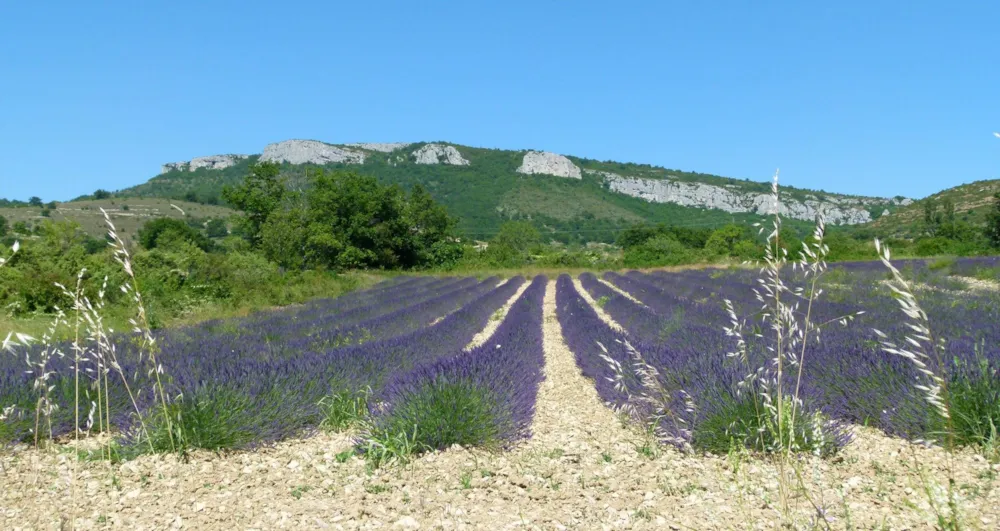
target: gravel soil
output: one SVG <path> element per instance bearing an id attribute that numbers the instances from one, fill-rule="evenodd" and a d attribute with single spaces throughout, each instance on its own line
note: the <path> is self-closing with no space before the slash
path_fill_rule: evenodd
<path id="1" fill-rule="evenodd" d="M 69 445 L 43 450 L 4 451 L 0 457 L 0 529 L 164 529 L 776 529 L 777 468 L 765 458 L 686 455 L 669 448 L 646 451 L 646 440 L 601 403 L 591 382 L 580 376 L 555 316 L 555 282 L 546 291 L 544 316 L 546 376 L 540 390 L 532 438 L 511 451 L 495 453 L 457 448 L 426 455 L 406 466 L 371 470 L 356 456 L 341 462 L 337 454 L 352 447 L 349 434 L 322 434 L 254 451 L 223 454 L 197 452 L 185 459 L 169 456 L 147 456 L 126 463 L 74 462 Z M 803 458 L 801 476 L 834 529 L 933 529 L 934 517 L 928 502 L 927 485 L 933 499 L 940 499 L 935 486 L 945 485 L 948 458 L 940 449 L 926 448 L 856 427 L 856 440 L 833 459 Z M 973 452 L 963 452 L 952 462 L 966 526 L 975 529 L 1000 529 L 1000 495 L 995 485 L 1000 469 Z M 805 529 L 814 511 L 802 496 L 792 499 L 793 510 Z"/>

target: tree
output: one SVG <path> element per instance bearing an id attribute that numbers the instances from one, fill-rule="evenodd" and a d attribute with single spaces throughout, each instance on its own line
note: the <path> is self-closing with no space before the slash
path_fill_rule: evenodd
<path id="1" fill-rule="evenodd" d="M 6 218 L 0 215 L 0 238 L 6 236 L 9 230 L 9 226 Z"/>
<path id="2" fill-rule="evenodd" d="M 319 170 L 312 175 L 310 187 L 306 195 L 307 246 L 311 258 L 321 264 L 340 269 L 373 267 L 384 268 L 409 268 L 419 264 L 409 221 L 406 217 L 406 201 L 402 190 L 397 186 L 381 186 L 374 177 L 359 175 L 353 172 L 326 172 Z"/>
<path id="3" fill-rule="evenodd" d="M 444 207 L 436 203 L 427 191 L 417 183 L 411 190 L 407 203 L 405 213 L 412 241 L 413 260 L 418 263 L 438 265 L 456 261 L 461 255 L 461 245 L 453 236 L 457 220 L 449 215 Z"/>
<path id="4" fill-rule="evenodd" d="M 491 246 L 495 245 L 500 246 L 507 246 L 517 251 L 526 252 L 532 247 L 538 245 L 541 241 L 540 233 L 534 225 L 526 221 L 510 221 L 502 224 L 498 233 L 491 241 Z"/>
<path id="5" fill-rule="evenodd" d="M 712 233 L 706 242 L 705 249 L 710 255 L 721 256 L 730 256 L 735 257 L 739 255 L 737 252 L 737 245 L 741 240 L 753 240 L 752 232 L 748 230 L 748 227 L 734 224 L 728 224 L 712 232 Z M 745 250 L 745 246 L 740 248 Z"/>
<path id="6" fill-rule="evenodd" d="M 309 172 L 310 185 L 304 193 L 287 193 L 282 204 L 269 214 L 259 230 L 259 247 L 268 258 L 287 268 L 299 268 L 313 266 L 337 269 L 362 268 L 410 268 L 450 263 L 461 257 L 462 248 L 451 232 L 457 222 L 420 187 L 415 187 L 408 196 L 396 185 L 380 185 L 375 178 L 346 171 L 327 172 L 321 169 Z"/>
<path id="7" fill-rule="evenodd" d="M 243 213 L 238 220 L 241 231 L 254 247 L 259 247 L 261 242 L 261 229 L 270 215 L 281 207 L 286 191 L 285 183 L 279 178 L 280 170 L 279 165 L 273 162 L 261 162 L 252 166 L 249 173 L 241 184 L 235 187 L 227 186 L 223 188 L 222 195 L 225 200 Z"/>
<path id="8" fill-rule="evenodd" d="M 987 215 L 985 233 L 992 246 L 996 248 L 1000 248 L 1000 191 L 994 195 L 993 207 Z"/>
<path id="9" fill-rule="evenodd" d="M 109 198 L 112 194 L 108 191 L 103 189 L 99 189 L 94 192 L 93 196 L 95 200 L 101 200 Z"/>
<path id="10" fill-rule="evenodd" d="M 186 201 L 195 203 L 198 202 L 198 197 L 195 191 L 192 190 L 185 193 L 183 199 Z"/>
<path id="11" fill-rule="evenodd" d="M 495 265 L 517 265 L 526 261 L 530 256 L 530 250 L 541 242 L 541 237 L 534 225 L 526 221 L 508 221 L 501 225 L 499 232 L 490 242 L 485 254 L 489 261 Z"/>
<path id="12" fill-rule="evenodd" d="M 657 232 L 655 228 L 649 225 L 641 224 L 634 224 L 622 232 L 617 238 L 616 243 L 624 249 L 627 249 L 641 245 L 656 235 Z"/>
<path id="13" fill-rule="evenodd" d="M 626 250 L 623 257 L 625 265 L 629 267 L 639 267 L 669 265 L 678 265 L 693 262 L 696 258 L 695 253 L 688 247 L 683 244 L 671 234 L 662 233 L 655 236 L 639 245 Z"/>
<path id="14" fill-rule="evenodd" d="M 43 203 L 40 197 L 34 196 L 32 196 L 29 200 L 29 205 L 36 207 L 42 207 Z"/>
<path id="15" fill-rule="evenodd" d="M 271 214 L 261 230 L 261 249 L 265 257 L 283 267 L 291 269 L 301 269 L 307 266 L 310 258 L 307 252 L 308 235 L 307 230 L 308 224 L 302 209 L 298 208 L 279 210 Z"/>
<path id="16" fill-rule="evenodd" d="M 228 235 L 228 231 L 226 223 L 223 219 L 216 218 L 208 221 L 206 225 L 206 233 L 209 238 L 221 238 Z"/>
<path id="17" fill-rule="evenodd" d="M 149 250 L 159 247 L 166 247 L 179 242 L 188 242 L 193 244 L 204 251 L 210 250 L 212 244 L 206 237 L 180 220 L 169 218 L 156 218 L 145 223 L 138 231 L 138 239 L 143 248 Z"/>

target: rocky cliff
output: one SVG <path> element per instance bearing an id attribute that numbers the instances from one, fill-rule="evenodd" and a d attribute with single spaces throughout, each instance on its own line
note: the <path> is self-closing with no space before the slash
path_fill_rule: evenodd
<path id="1" fill-rule="evenodd" d="M 412 153 L 417 164 L 437 164 L 460 165 L 470 165 L 469 161 L 462 157 L 461 153 L 457 149 L 450 145 L 434 144 L 427 144 Z"/>
<path id="2" fill-rule="evenodd" d="M 400 142 L 394 142 L 392 143 L 355 143 L 345 144 L 345 146 L 386 153 L 390 153 L 410 145 L 412 143 Z"/>
<path id="3" fill-rule="evenodd" d="M 571 162 L 567 157 L 553 153 L 547 152 L 529 151 L 524 156 L 521 166 L 516 171 L 523 174 L 540 174 L 551 175 L 568 178 L 578 179 L 582 179 L 581 169 Z"/>
<path id="4" fill-rule="evenodd" d="M 260 160 L 264 161 L 285 162 L 292 164 L 315 164 L 319 165 L 331 163 L 347 163 L 360 164 L 364 163 L 366 156 L 364 152 L 311 140 L 289 140 L 266 145 Z"/>
<path id="5" fill-rule="evenodd" d="M 652 179 L 622 176 L 611 172 L 595 171 L 591 172 L 602 177 L 610 190 L 653 202 L 678 204 L 684 206 L 719 209 L 730 213 L 753 213 L 766 216 L 771 212 L 771 194 L 746 192 L 735 186 L 718 186 L 709 184 L 662 179 Z M 896 204 L 908 204 L 909 198 L 898 201 L 875 198 L 828 195 L 821 199 L 813 194 L 803 200 L 790 197 L 782 197 L 782 215 L 792 218 L 811 221 L 820 216 L 829 224 L 858 224 L 872 221 L 870 206 Z"/>
<path id="6" fill-rule="evenodd" d="M 190 161 L 184 162 L 167 163 L 161 166 L 161 173 L 175 170 L 182 171 L 193 171 L 200 168 L 215 169 L 222 169 L 236 165 L 239 161 L 248 157 L 248 155 L 234 154 L 227 154 L 225 155 L 217 155 L 195 158 Z"/>

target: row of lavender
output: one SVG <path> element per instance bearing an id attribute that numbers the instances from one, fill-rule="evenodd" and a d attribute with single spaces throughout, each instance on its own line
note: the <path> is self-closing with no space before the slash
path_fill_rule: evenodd
<path id="1" fill-rule="evenodd" d="M 374 420 L 366 436 L 368 442 L 384 447 L 385 443 L 401 435 L 406 436 L 422 450 L 447 448 L 454 444 L 469 445 L 505 446 L 531 435 L 529 428 L 534 412 L 538 388 L 543 378 L 544 355 L 543 351 L 542 306 L 548 278 L 538 275 L 515 303 L 504 320 L 487 342 L 467 352 L 461 352 L 419 365 L 409 372 L 396 374 L 375 397 L 372 410 Z M 420 351 L 410 346 L 411 356 Z"/>
<path id="2" fill-rule="evenodd" d="M 672 416 L 664 417 L 661 428 L 674 440 L 694 443 L 700 432 L 707 436 L 721 418 L 731 418 L 740 405 L 736 385 L 747 372 L 725 356 L 736 347 L 723 328 L 729 321 L 722 300 L 732 300 L 738 315 L 752 320 L 762 306 L 753 294 L 755 271 L 701 271 L 605 274 L 603 281 L 590 274 L 581 275 L 580 284 L 626 332 L 620 336 L 598 322 L 596 314 L 577 296 L 569 279 L 560 280 L 559 309 L 564 331 L 585 373 L 594 378 L 603 398 L 618 406 L 630 405 L 626 396 L 605 383 L 613 374 L 596 341 L 605 345 L 611 357 L 629 368 L 634 360 L 618 341 L 629 339 L 647 362 L 658 370 L 661 386 L 669 391 Z M 911 332 L 882 282 L 886 273 L 874 267 L 851 264 L 835 268 L 829 278 L 828 295 L 813 308 L 813 318 L 819 323 L 862 310 L 866 312 L 848 327 L 832 326 L 823 329 L 821 342 L 810 344 L 801 388 L 807 411 L 822 411 L 827 417 L 846 422 L 873 425 L 888 433 L 910 438 L 927 438 L 942 428 L 940 419 L 914 384 L 920 380 L 912 363 L 882 351 L 873 328 L 899 340 Z M 996 293 L 956 293 L 928 288 L 919 293 L 935 334 L 945 342 L 946 368 L 956 388 L 956 401 L 975 400 L 1000 407 L 996 383 L 1000 362 L 1000 302 Z M 963 415 L 967 431 L 987 438 L 994 413 Z M 751 366 L 761 366 L 767 356 L 762 342 L 750 345 Z M 642 394 L 638 375 L 632 374 L 632 394 Z M 612 285 L 640 302 L 621 295 Z"/>
<path id="3" fill-rule="evenodd" d="M 206 447 L 243 447 L 286 438 L 315 428 L 321 420 L 320 400 L 342 390 L 381 389 L 390 376 L 404 374 L 418 366 L 460 352 L 525 281 L 518 276 L 498 286 L 498 280 L 412 278 L 389 281 L 370 290 L 327 301 L 315 302 L 295 310 L 255 315 L 244 321 L 215 322 L 157 334 L 159 361 L 164 365 L 167 395 L 176 397 L 170 407 L 183 419 L 190 445 Z M 158 429 L 152 379 L 137 363 L 136 343 L 127 335 L 115 340 L 117 355 L 141 413 L 146 416 L 146 430 L 142 432 L 128 391 L 118 378 L 110 378 L 107 392 L 114 428 L 122 431 L 127 442 L 136 442 L 148 432 L 155 439 Z M 17 405 L 17 413 L 0 424 L 0 440 L 26 440 L 34 426 L 34 412 L 39 393 L 35 386 L 36 376 L 24 372 L 23 360 L 0 356 L 0 405 Z M 61 346 L 65 356 L 53 356 L 46 364 L 52 388 L 48 395 L 58 407 L 51 412 L 52 436 L 70 433 L 74 426 L 74 388 L 72 355 L 67 345 Z M 80 418 L 88 418 L 91 373 L 83 376 Z M 330 345 L 329 338 L 357 338 Z M 37 348 L 26 356 L 38 358 Z M 306 341 L 298 335 L 308 329 Z"/>

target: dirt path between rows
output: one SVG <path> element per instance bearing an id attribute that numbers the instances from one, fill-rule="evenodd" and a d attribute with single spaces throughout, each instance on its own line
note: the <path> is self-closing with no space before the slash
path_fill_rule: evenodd
<path id="1" fill-rule="evenodd" d="M 646 306 L 645 304 L 631 294 L 619 287 L 613 283 L 602 278 L 598 278 L 598 281 L 619 294 L 620 295 L 641 306 Z M 578 292 L 579 291 L 583 292 L 585 290 L 578 288 Z"/>
<path id="2" fill-rule="evenodd" d="M 573 278 L 573 284 L 576 290 L 585 301 L 590 305 L 601 320 L 610 327 L 615 330 L 620 332 L 624 332 L 624 329 L 598 304 L 586 290 L 579 279 Z"/>
<path id="3" fill-rule="evenodd" d="M 126 463 L 82 462 L 75 476 L 76 498 L 70 496 L 71 461 L 66 450 L 0 452 L 0 529 L 68 529 L 72 515 L 78 529 L 195 529 L 199 530 L 286 529 L 774 529 L 775 512 L 766 501 L 776 499 L 775 467 L 757 458 L 741 462 L 738 468 L 724 457 L 683 455 L 667 447 L 652 453 L 643 449 L 643 438 L 622 424 L 600 401 L 592 383 L 581 376 L 555 317 L 555 285 L 550 281 L 544 301 L 545 380 L 539 392 L 532 439 L 505 453 L 456 448 L 427 455 L 406 466 L 371 471 L 357 456 L 342 462 L 336 455 L 352 446 L 350 436 L 322 434 L 253 451 L 220 455 L 199 451 L 184 462 L 173 456 L 147 456 Z M 834 530 L 847 528 L 928 529 L 933 525 L 921 477 L 943 478 L 944 452 L 927 449 L 860 428 L 857 439 L 834 460 L 807 459 L 804 471 L 828 510 Z M 993 487 L 1000 470 L 972 452 L 959 454 L 955 464 L 968 528 L 997 529 L 1000 522 L 1000 489 Z M 810 511 L 803 500 L 796 500 L 797 511 L 807 519 Z"/>
<path id="4" fill-rule="evenodd" d="M 469 351 L 485 343 L 494 333 L 508 313 L 513 305 L 517 301 L 530 285 L 530 281 L 525 281 L 508 300 L 491 318 L 487 323 L 484 329 L 476 334 L 464 350 Z M 504 283 L 510 280 L 505 279 Z"/>

